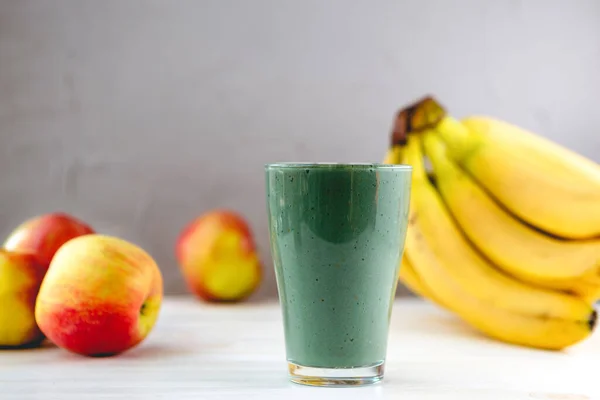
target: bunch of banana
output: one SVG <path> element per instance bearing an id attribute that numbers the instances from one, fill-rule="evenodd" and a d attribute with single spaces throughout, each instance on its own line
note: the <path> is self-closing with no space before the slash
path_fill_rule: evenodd
<path id="1" fill-rule="evenodd" d="M 415 293 L 458 315 L 472 326 L 490 337 L 510 343 L 546 349 L 563 349 L 588 337 L 595 327 L 597 315 L 592 304 L 600 298 L 600 166 L 543 138 L 506 123 L 485 117 L 471 117 L 461 121 L 453 119 L 430 97 L 401 110 L 384 163 L 413 165 L 413 174 L 409 226 L 400 274 L 401 281 Z M 434 183 L 425 166 L 425 158 L 430 162 Z"/>

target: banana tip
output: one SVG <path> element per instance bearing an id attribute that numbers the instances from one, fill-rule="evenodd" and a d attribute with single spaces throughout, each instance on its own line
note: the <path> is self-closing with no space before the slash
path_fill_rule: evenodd
<path id="1" fill-rule="evenodd" d="M 596 326 L 597 320 L 597 311 L 595 310 L 594 309 L 588 321 L 588 324 L 590 331 L 593 331 Z"/>

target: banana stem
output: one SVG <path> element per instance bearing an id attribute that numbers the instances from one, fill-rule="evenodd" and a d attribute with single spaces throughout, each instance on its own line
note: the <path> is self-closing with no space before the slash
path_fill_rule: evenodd
<path id="1" fill-rule="evenodd" d="M 407 143 L 409 134 L 420 132 L 436 125 L 445 117 L 446 112 L 443 106 L 431 96 L 427 96 L 400 109 L 397 114 L 394 123 L 391 135 L 391 145 L 404 145 Z"/>

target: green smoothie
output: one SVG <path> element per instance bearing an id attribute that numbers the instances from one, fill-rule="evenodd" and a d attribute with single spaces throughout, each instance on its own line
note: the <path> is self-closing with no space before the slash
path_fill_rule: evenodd
<path id="1" fill-rule="evenodd" d="M 397 283 L 398 271 L 406 233 L 410 193 L 411 169 L 406 166 L 370 164 L 271 164 L 266 166 L 266 175 L 271 249 L 276 275 L 280 302 L 282 307 L 288 361 L 303 366 L 323 368 L 353 368 L 380 364 L 385 360 L 390 316 Z"/>

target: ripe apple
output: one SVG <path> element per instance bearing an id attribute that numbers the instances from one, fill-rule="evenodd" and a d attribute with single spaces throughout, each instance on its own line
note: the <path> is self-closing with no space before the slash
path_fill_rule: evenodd
<path id="1" fill-rule="evenodd" d="M 192 221 L 184 228 L 176 242 L 176 255 L 184 278 L 190 290 L 199 298 L 206 301 L 239 301 L 249 296 L 259 286 L 262 276 L 262 268 L 250 228 L 243 218 L 235 212 L 227 210 L 214 210 L 203 215 Z"/>
<path id="2" fill-rule="evenodd" d="M 71 239 L 82 235 L 94 233 L 93 229 L 88 225 L 72 216 L 64 213 L 57 212 L 43 215 L 32 218 L 19 225 L 9 236 L 5 242 L 3 247 L 8 250 L 34 253 L 38 259 L 40 263 L 48 267 L 56 251 L 66 242 Z"/>
<path id="3" fill-rule="evenodd" d="M 163 285 L 161 272 L 152 257 L 139 247 L 120 238 L 97 234 L 88 234 L 68 241 L 56 253 L 41 286 L 37 299 L 35 313 L 36 320 L 42 332 L 58 346 L 75 353 L 90 356 L 108 356 L 123 352 L 137 345 L 150 333 L 157 319 L 162 301 Z"/>
<path id="4" fill-rule="evenodd" d="M 32 254 L 12 252 L 0 248 L 0 347 L 33 347 L 38 345 L 43 341 L 44 336 L 37 326 L 34 313 L 36 297 L 45 273 L 47 269 L 37 261 L 36 257 Z"/>

